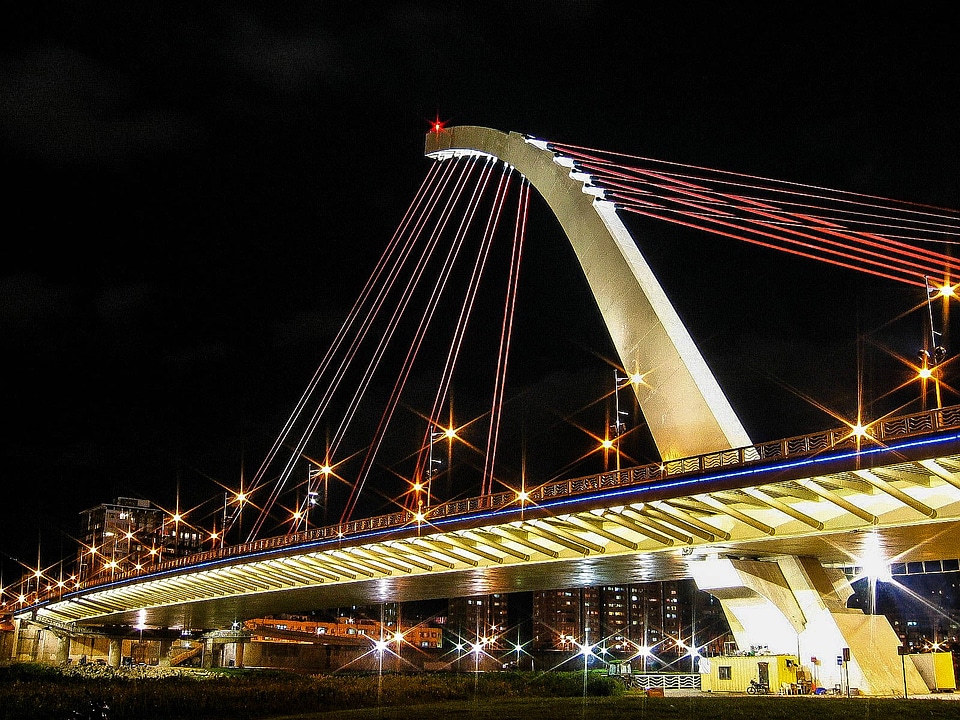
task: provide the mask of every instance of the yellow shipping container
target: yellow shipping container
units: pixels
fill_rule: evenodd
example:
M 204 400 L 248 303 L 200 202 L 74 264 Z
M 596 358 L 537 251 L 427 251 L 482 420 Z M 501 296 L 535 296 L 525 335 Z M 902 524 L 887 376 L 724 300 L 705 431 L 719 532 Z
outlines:
M 954 691 L 957 687 L 952 652 L 934 652 L 930 653 L 914 654 L 909 655 L 930 690 L 935 692 L 948 691 Z
M 769 693 L 786 693 L 809 692 L 809 688 L 798 682 L 799 661 L 795 655 L 737 655 L 706 657 L 700 658 L 701 689 L 710 692 L 748 692 L 751 687 L 751 681 L 766 686 Z M 805 676 L 801 673 L 801 679 Z

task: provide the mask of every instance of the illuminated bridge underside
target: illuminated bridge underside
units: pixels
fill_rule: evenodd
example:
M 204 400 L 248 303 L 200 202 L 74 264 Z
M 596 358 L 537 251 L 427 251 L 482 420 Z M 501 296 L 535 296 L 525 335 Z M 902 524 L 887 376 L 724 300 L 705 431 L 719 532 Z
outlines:
M 227 558 L 84 590 L 33 609 L 39 620 L 82 624 L 137 624 L 208 629 L 228 626 L 231 622 L 271 614 L 341 606 L 691 577 L 691 564 L 719 557 L 771 559 L 785 555 L 814 557 L 826 565 L 853 565 L 876 537 L 889 562 L 912 562 L 956 557 L 960 541 L 960 434 L 956 431 L 861 453 L 853 450 L 801 461 L 766 462 L 595 492 L 572 493 L 563 498 L 448 518 L 418 529 L 415 525 Z

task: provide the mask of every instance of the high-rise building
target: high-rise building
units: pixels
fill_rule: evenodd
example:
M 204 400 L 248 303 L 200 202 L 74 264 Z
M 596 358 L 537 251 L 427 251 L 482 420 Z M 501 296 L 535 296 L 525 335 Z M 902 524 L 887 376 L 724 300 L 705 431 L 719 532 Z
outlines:
M 145 564 L 150 561 L 149 551 L 156 544 L 156 533 L 162 524 L 163 512 L 147 500 L 120 497 L 109 503 L 105 503 L 80 512 L 80 544 L 77 561 L 78 573 L 81 578 L 93 576 L 110 567 L 116 569 Z
M 81 512 L 77 569 L 79 578 L 91 577 L 104 572 L 118 572 L 158 562 L 171 557 L 179 557 L 200 551 L 203 537 L 200 532 L 178 519 L 167 517 L 166 513 L 148 500 L 119 497 L 112 502 L 99 505 Z
M 533 593 L 533 650 L 576 651 L 577 647 L 585 643 L 594 647 L 594 652 L 647 656 L 653 664 L 667 664 L 687 654 L 688 647 L 695 644 L 701 652 L 714 652 L 727 637 L 728 629 L 719 604 L 710 596 L 697 590 L 691 580 L 653 582 L 637 584 L 553 590 Z
M 596 587 L 586 587 L 534 592 L 533 597 L 533 630 L 532 647 L 535 651 L 544 650 L 574 650 L 577 645 L 599 642 L 601 627 L 600 604 L 600 589 Z
M 508 596 L 504 593 L 478 596 L 451 598 L 448 605 L 447 624 L 448 632 L 454 635 L 455 641 L 471 643 L 485 640 L 491 647 L 503 647 L 503 635 L 508 627 Z

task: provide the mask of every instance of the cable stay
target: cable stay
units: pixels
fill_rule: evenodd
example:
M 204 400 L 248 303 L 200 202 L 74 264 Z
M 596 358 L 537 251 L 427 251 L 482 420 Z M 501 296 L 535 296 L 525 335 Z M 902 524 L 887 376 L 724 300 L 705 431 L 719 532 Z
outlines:
M 767 178 L 561 144 L 550 143 L 550 149 L 572 159 L 574 172 L 582 173 L 610 201 L 624 211 L 742 241 L 915 286 L 925 287 L 927 277 L 942 277 L 945 284 L 960 273 L 960 260 L 928 246 L 960 243 L 960 213 L 954 210 Z
M 438 173 L 431 169 L 393 237 L 379 260 L 307 389 L 254 478 L 251 493 L 264 484 L 263 478 L 282 447 L 286 445 L 294 426 L 301 417 L 322 379 L 333 368 L 333 377 L 329 378 L 323 394 L 284 469 L 274 485 L 268 500 L 262 506 L 256 523 L 247 536 L 248 542 L 257 537 L 274 506 L 322 415 L 329 406 L 362 342 L 368 335 L 374 320 L 397 276 L 404 260 L 411 252 L 411 237 L 418 235 L 437 201 L 441 189 L 448 183 L 457 166 L 452 164 Z M 334 363 L 346 345 L 346 349 L 335 368 Z
M 247 494 L 267 490 L 266 499 L 259 503 L 259 513 L 247 536 L 248 542 L 262 535 L 278 513 L 280 498 L 303 482 L 295 469 L 305 459 L 315 467 L 330 466 L 334 478 L 349 489 L 339 522 L 347 522 L 355 511 L 382 448 L 440 306 L 441 297 L 462 286 L 452 284 L 453 271 L 462 257 L 474 257 L 430 417 L 436 418 L 449 393 L 466 328 L 510 188 L 510 176 L 516 171 L 504 163 L 498 183 L 491 183 L 495 158 L 460 158 L 450 163 L 434 164 L 320 364 L 257 473 Z M 392 388 L 369 398 L 383 407 L 371 440 L 362 449 L 344 452 L 348 433 L 371 394 L 375 379 L 387 365 L 397 338 L 408 344 L 401 361 L 388 363 L 395 371 Z M 287 520 L 290 530 L 309 524 L 304 515 L 311 507 L 310 471 L 307 472 L 307 491 L 297 502 L 293 520 Z M 474 231 L 483 196 L 491 184 L 496 185 L 486 224 Z M 313 438 L 321 424 L 333 428 L 322 453 L 311 452 Z M 470 235 L 479 235 L 479 252 L 464 253 Z M 419 451 L 413 476 L 422 477 L 425 460 Z M 411 335 L 398 333 L 412 318 L 415 327 Z M 266 480 L 274 464 L 281 468 L 273 480 Z M 357 472 L 347 472 L 344 465 L 360 462 Z M 436 425 L 429 422 L 427 432 L 435 432 Z M 373 491 L 388 496 L 379 486 Z M 288 453 L 280 466 L 284 450 Z
M 433 479 L 440 461 L 433 457 L 434 440 L 454 431 L 451 396 L 470 322 L 489 276 L 492 256 L 507 264 L 504 290 L 490 406 L 486 412 L 485 444 L 468 447 L 484 459 L 476 468 L 481 495 L 495 491 L 497 458 L 531 189 L 524 177 L 516 194 L 511 179 L 516 169 L 491 156 L 465 154 L 431 166 L 330 346 L 252 480 L 247 493 L 267 493 L 246 541 L 256 539 L 278 513 L 280 498 L 303 483 L 291 481 L 303 461 L 311 465 L 291 530 L 310 525 L 304 518 L 316 501 L 311 472 L 327 466 L 345 498 L 338 522 L 350 522 L 361 503 L 377 493 L 394 506 L 418 513 L 434 501 Z M 564 144 L 547 143 L 588 191 L 625 213 L 661 221 L 924 289 L 928 299 L 960 274 L 960 262 L 942 249 L 960 242 L 960 212 L 944 208 Z M 426 383 L 433 397 L 427 412 L 421 399 L 407 405 L 425 421 L 421 443 L 401 461 L 403 469 L 381 460 L 397 415 L 412 391 L 414 372 L 426 354 L 442 362 L 436 383 Z M 396 483 L 403 482 L 417 490 L 396 495 L 383 482 L 369 483 L 380 464 Z M 513 213 L 512 243 L 502 248 L 495 241 L 504 213 Z M 316 449 L 315 435 L 322 424 L 328 436 L 321 452 Z M 450 428 L 439 424 L 443 407 L 451 406 Z M 930 345 L 937 349 L 939 338 L 930 319 Z M 225 514 L 225 535 L 240 513 Z M 516 211 L 506 209 L 510 194 L 517 195 Z M 358 447 L 348 447 L 348 438 L 365 437 Z
M 381 443 L 398 404 L 431 320 L 441 293 L 445 286 L 452 268 L 452 263 L 461 248 L 464 236 L 463 232 L 459 232 L 444 263 L 439 279 L 433 287 L 432 293 L 401 368 L 398 378 L 383 414 L 371 445 L 365 457 L 359 474 L 341 516 L 341 523 L 349 520 L 356 505 L 357 499 L 366 481 Z M 453 208 L 463 189 L 462 185 L 451 198 L 430 240 L 429 246 L 431 252 L 435 249 L 442 233 L 449 221 Z M 423 277 L 424 267 L 422 263 L 417 272 L 411 279 L 407 289 L 412 290 Z M 400 314 L 406 309 L 410 296 L 407 292 Z M 396 325 L 391 322 L 391 334 Z M 462 224 L 461 229 L 468 227 Z

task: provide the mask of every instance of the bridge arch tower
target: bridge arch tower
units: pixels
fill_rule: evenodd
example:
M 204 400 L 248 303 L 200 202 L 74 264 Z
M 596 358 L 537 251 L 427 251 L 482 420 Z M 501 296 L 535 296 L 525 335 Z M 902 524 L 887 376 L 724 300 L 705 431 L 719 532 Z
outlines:
M 425 155 L 440 160 L 473 155 L 494 157 L 516 168 L 541 194 L 560 223 L 575 252 L 626 373 L 644 372 L 643 384 L 631 383 L 661 458 L 667 460 L 750 446 L 751 440 L 679 316 L 624 223 L 588 173 L 580 172 L 572 159 L 554 152 L 548 143 L 522 135 L 473 126 L 460 126 L 428 132 L 425 143 Z M 697 586 L 719 599 L 740 646 L 747 647 L 761 638 L 792 652 L 801 647 L 823 657 L 844 646 L 852 652 L 858 685 L 874 693 L 897 684 L 883 658 L 896 652 L 898 639 L 886 618 L 868 616 L 844 607 L 851 590 L 841 572 L 824 569 L 816 559 L 782 556 L 779 561 L 746 563 L 720 558 L 691 564 Z M 925 685 L 913 666 L 909 674 L 911 693 L 922 692 Z
M 537 189 L 559 221 L 574 250 L 627 375 L 643 374 L 643 383 L 631 383 L 661 458 L 666 460 L 752 445 L 749 437 L 669 299 L 612 204 L 596 192 L 589 175 L 577 171 L 569 158 L 554 153 L 545 143 L 514 132 L 508 133 L 478 126 L 457 126 L 427 133 L 424 154 L 440 161 L 466 155 L 493 156 L 516 168 Z

